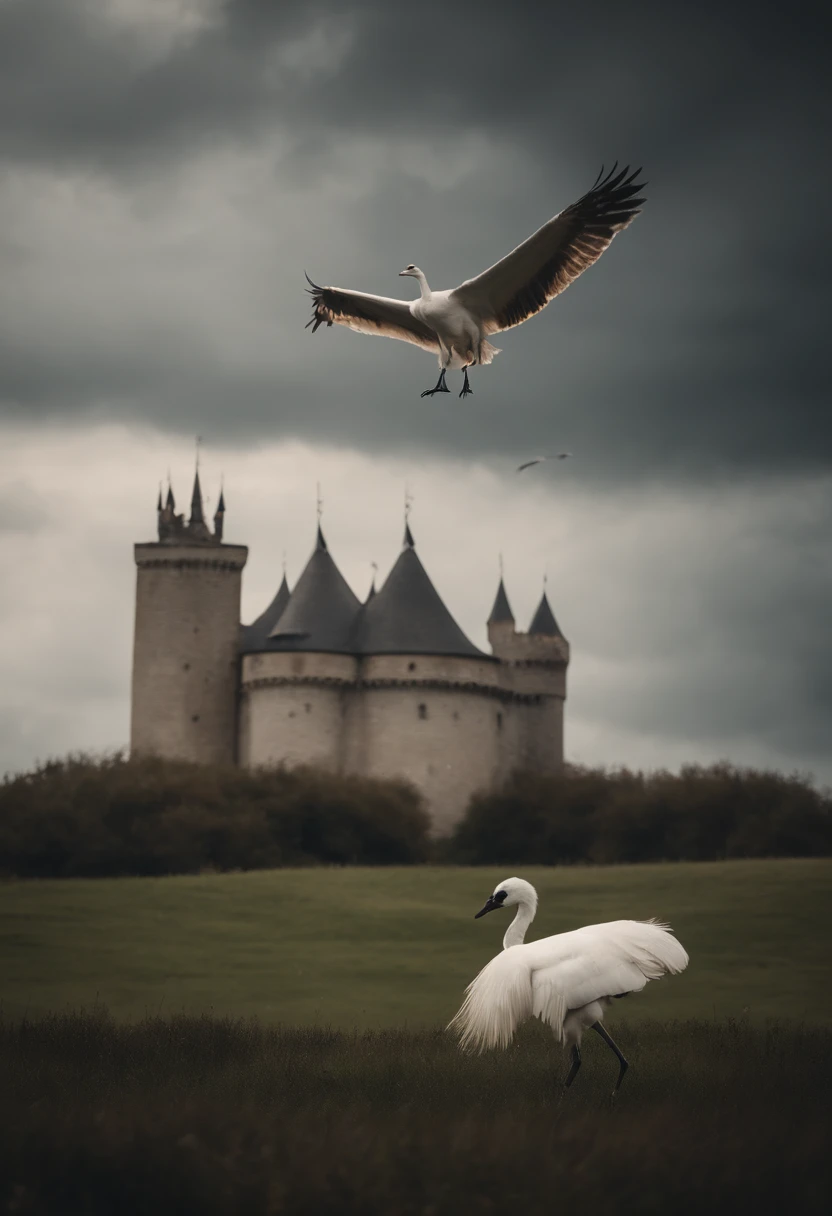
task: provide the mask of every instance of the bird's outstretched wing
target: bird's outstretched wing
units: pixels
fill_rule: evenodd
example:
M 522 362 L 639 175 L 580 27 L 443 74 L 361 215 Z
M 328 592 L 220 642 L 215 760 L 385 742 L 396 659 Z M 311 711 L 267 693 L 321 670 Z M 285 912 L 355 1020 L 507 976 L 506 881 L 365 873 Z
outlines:
M 572 455 L 568 452 L 563 452 L 553 456 L 543 456 L 529 460 L 517 467 L 516 472 L 521 472 L 538 464 L 551 460 L 564 460 Z
M 629 166 L 616 173 L 617 164 L 605 177 L 602 172 L 592 188 L 578 200 L 545 224 L 504 258 L 475 278 L 465 281 L 450 296 L 480 319 L 486 334 L 493 334 L 518 325 L 541 310 L 601 256 L 616 234 L 632 222 L 645 200 L 637 196 L 646 183 L 635 181 L 641 169 L 630 173 Z
M 321 324 L 338 324 L 365 334 L 379 335 L 409 342 L 435 353 L 439 350 L 436 335 L 411 313 L 408 302 L 339 288 L 318 286 L 306 275 L 310 286 L 309 293 L 313 298 L 313 316 L 305 328 L 313 327 L 313 334 Z

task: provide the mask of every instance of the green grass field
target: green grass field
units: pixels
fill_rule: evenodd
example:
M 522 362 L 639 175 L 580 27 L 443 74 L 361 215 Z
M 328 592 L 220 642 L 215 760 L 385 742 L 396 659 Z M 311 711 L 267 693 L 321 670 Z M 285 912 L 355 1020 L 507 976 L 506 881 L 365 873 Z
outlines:
M 209 1012 L 295 1026 L 321 1024 L 345 1029 L 442 1026 L 457 1009 L 466 982 L 499 950 L 508 914 L 496 913 L 475 923 L 472 916 L 505 873 L 502 869 L 423 867 L 394 869 L 310 869 L 174 878 L 12 882 L 0 885 L 0 960 L 3 1014 L 10 1019 L 102 1004 L 118 1017 Z M 687 973 L 650 985 L 611 1019 L 748 1017 L 828 1021 L 831 994 L 826 944 L 832 913 L 832 862 L 824 859 L 522 870 L 539 890 L 542 907 L 529 937 L 537 937 L 608 919 L 657 916 L 670 922 L 692 957 Z

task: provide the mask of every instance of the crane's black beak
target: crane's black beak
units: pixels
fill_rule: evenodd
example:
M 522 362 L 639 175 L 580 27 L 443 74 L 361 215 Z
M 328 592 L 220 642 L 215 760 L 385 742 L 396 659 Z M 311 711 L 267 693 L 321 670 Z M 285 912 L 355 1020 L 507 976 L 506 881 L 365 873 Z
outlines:
M 501 907 L 501 903 L 496 901 L 493 895 L 488 898 L 488 899 L 482 909 L 477 913 L 475 915 L 474 919 L 480 918 L 486 914 Z

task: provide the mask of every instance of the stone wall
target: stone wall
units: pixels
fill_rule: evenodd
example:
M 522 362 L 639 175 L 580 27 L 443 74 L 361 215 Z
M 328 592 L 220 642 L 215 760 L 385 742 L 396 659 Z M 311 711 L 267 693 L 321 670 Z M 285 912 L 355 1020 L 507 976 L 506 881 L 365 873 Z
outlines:
M 131 708 L 131 751 L 205 763 L 232 762 L 236 759 L 238 659 L 241 573 L 248 554 L 245 546 L 136 544 L 137 577 Z
M 473 792 L 494 788 L 516 768 L 542 762 L 548 772 L 562 754 L 562 739 L 556 734 L 563 718 L 560 698 L 527 693 L 514 686 L 529 678 L 525 669 L 487 659 L 397 655 L 371 656 L 359 660 L 345 655 L 273 652 L 242 657 L 240 762 L 248 766 L 311 763 L 339 772 L 411 781 L 422 793 L 438 834 L 448 832 L 461 817 Z M 561 679 L 562 673 L 534 672 L 535 681 Z

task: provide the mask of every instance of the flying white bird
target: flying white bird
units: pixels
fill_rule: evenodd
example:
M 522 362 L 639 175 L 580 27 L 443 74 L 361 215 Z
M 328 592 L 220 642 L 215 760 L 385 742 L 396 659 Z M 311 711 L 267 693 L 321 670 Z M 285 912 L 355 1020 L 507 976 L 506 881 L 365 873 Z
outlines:
M 345 289 L 318 286 L 307 276 L 313 298 L 313 315 L 306 328 L 335 323 L 363 333 L 381 335 L 413 343 L 436 354 L 441 371 L 437 385 L 421 393 L 422 397 L 450 391 L 444 378 L 448 369 L 464 369 L 464 380 L 460 398 L 471 394 L 467 368 L 490 363 L 499 351 L 486 338 L 516 326 L 540 311 L 600 257 L 617 233 L 627 227 L 639 212 L 645 198 L 636 197 L 645 184 L 634 181 L 641 170 L 630 173 L 629 166 L 616 173 L 617 163 L 605 177 L 603 168 L 591 189 L 489 269 L 453 289 L 432 292 L 422 270 L 410 263 L 399 275 L 417 278 L 422 293 L 416 301 L 399 300 Z
M 538 464 L 550 460 L 563 460 L 571 456 L 571 452 L 563 452 L 553 456 L 541 456 L 530 460 L 517 467 L 516 472 L 521 472 Z
M 617 1056 L 620 1067 L 613 1093 L 619 1088 L 629 1064 L 602 1024 L 604 1013 L 612 1000 L 643 989 L 649 980 L 683 971 L 689 956 L 667 926 L 653 921 L 617 921 L 593 925 L 524 944 L 525 933 L 534 918 L 538 900 L 534 886 L 515 876 L 500 883 L 475 918 L 498 909 L 517 905 L 517 912 L 503 939 L 503 952 L 490 961 L 469 985 L 462 1006 L 447 1028 L 457 1030 L 463 1050 L 479 1050 L 508 1046 L 518 1025 L 533 1015 L 550 1024 L 556 1039 L 571 1047 L 572 1064 L 564 1085 L 569 1088 L 581 1064 L 580 1043 L 585 1028 L 595 1029 Z

